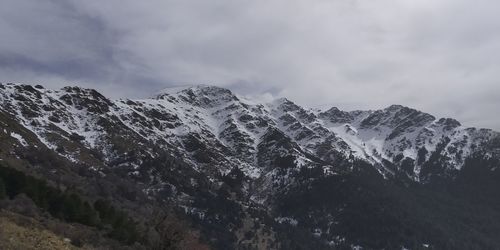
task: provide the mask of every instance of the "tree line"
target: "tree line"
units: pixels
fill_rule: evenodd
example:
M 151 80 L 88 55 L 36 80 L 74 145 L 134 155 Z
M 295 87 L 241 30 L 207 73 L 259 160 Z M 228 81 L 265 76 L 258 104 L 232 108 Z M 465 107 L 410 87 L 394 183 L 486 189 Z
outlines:
M 127 213 L 116 208 L 107 200 L 99 199 L 92 203 L 87 200 L 82 198 L 76 191 L 67 190 L 63 191 L 55 187 L 48 185 L 46 181 L 34 177 L 12 168 L 0 165 L 0 200 L 5 199 L 12 199 L 23 192 L 35 203 L 37 207 L 49 213 L 54 217 L 69 223 L 77 223 L 98 228 L 107 231 L 109 237 L 126 244 L 132 244 L 142 239 L 135 221 L 129 217 Z

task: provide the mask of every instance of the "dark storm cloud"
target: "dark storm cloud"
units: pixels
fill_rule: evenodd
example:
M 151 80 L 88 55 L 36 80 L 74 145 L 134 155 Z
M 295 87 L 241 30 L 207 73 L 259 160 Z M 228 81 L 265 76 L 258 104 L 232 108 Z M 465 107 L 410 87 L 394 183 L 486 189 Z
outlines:
M 40 74 L 55 74 L 74 79 L 85 79 L 89 76 L 94 77 L 105 77 L 108 72 L 102 67 L 107 65 L 105 64 L 100 64 L 94 60 L 68 59 L 63 58 L 59 60 L 53 60 L 49 63 L 37 60 L 22 54 L 0 54 L 0 68 L 18 71 L 31 71 Z
M 25 61 L 28 71 L 32 65 L 34 71 L 44 68 L 56 71 L 61 64 L 68 63 L 76 68 L 68 72 L 66 68 L 62 68 L 56 73 L 66 74 L 70 77 L 84 75 L 87 66 L 92 74 L 100 74 L 99 66 L 91 64 L 107 64 L 114 65 L 113 56 L 112 38 L 108 35 L 104 24 L 79 12 L 75 7 L 63 1 L 27 1 L 23 0 L 19 1 L 3 0 L 0 12 L 2 21 L 0 25 L 2 34 L 1 50 L 2 62 L 6 63 L 9 59 L 14 61 L 10 67 L 23 66 L 18 64 Z
M 138 82 L 142 83 L 146 82 L 158 88 L 161 86 L 159 80 L 150 78 L 133 71 L 129 72 L 126 63 L 134 60 L 132 54 L 115 46 L 119 41 L 121 36 L 117 30 L 110 27 L 100 18 L 84 11 L 76 4 L 63 0 L 38 1 L 32 0 L 2 0 L 2 8 L 0 8 L 0 30 L 2 38 L 0 42 L 0 72 L 2 76 L 1 81 L 22 82 L 41 82 L 49 86 L 57 87 L 70 84 L 80 84 L 109 91 L 115 88 L 123 87 L 116 96 L 134 93 L 141 90 L 133 88 Z M 152 90 L 143 90 L 142 94 L 148 93 Z
M 27 0 L 0 0 L 0 69 L 1 81 L 33 82 L 56 86 L 72 83 L 97 88 L 114 97 L 127 96 L 145 96 L 159 88 L 176 85 L 206 83 L 229 87 L 244 95 L 262 95 L 264 100 L 274 96 L 286 96 L 304 105 L 320 107 L 336 106 L 347 109 L 379 108 L 395 103 L 411 106 L 441 116 L 451 116 L 462 120 L 465 124 L 500 129 L 500 119 L 496 114 L 500 106 L 500 59 L 496 55 L 500 48 L 500 5 L 499 1 L 433 0 L 313 0 L 309 1 L 291 0 L 248 1 L 230 0 L 201 1 L 197 0 L 157 0 L 143 1 L 121 0 L 55 0 L 49 1 Z

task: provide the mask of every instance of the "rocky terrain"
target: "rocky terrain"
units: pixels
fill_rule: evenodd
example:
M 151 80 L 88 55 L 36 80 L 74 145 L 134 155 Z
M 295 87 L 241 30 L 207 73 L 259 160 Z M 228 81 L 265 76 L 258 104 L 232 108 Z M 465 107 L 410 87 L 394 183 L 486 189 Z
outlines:
M 133 242 L 107 243 L 111 249 L 121 244 L 140 249 L 200 248 L 227 249 L 500 249 L 500 163 L 500 133 L 491 130 L 466 127 L 452 118 L 437 118 L 429 114 L 403 106 L 396 105 L 380 110 L 346 112 L 334 107 L 324 110 L 304 108 L 286 99 L 278 99 L 268 103 L 259 103 L 237 95 L 227 89 L 211 86 L 199 86 L 166 89 L 144 100 L 111 100 L 94 90 L 75 87 L 50 90 L 38 85 L 0 84 L 0 155 L 2 165 L 46 181 L 48 185 L 64 191 L 75 190 L 88 204 L 103 199 L 127 213 L 137 226 L 140 237 Z M 184 236 L 176 241 L 171 228 Z M 82 246 L 93 247 L 90 241 L 83 240 Z

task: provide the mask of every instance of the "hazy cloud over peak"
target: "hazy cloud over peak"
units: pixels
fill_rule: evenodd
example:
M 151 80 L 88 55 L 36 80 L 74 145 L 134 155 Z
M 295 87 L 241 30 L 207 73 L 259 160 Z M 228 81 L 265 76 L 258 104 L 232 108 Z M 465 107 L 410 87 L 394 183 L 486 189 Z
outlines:
M 285 96 L 299 103 L 312 107 L 336 106 L 346 109 L 376 109 L 396 103 L 414 107 L 438 116 L 450 116 L 461 120 L 464 124 L 500 129 L 500 118 L 497 114 L 500 107 L 500 58 L 496 55 L 500 48 L 500 2 L 489 0 L 468 1 L 462 0 L 308 0 L 258 0 L 254 1 L 222 0 L 207 1 L 189 0 L 176 1 L 170 0 L 135 1 L 129 0 L 49 0 L 1 0 L 0 13 L 0 81 L 39 83 L 56 87 L 61 85 L 76 84 L 96 88 L 113 97 L 129 96 L 134 97 L 146 96 L 158 89 L 176 85 L 205 83 L 228 87 L 243 95 L 262 95 Z

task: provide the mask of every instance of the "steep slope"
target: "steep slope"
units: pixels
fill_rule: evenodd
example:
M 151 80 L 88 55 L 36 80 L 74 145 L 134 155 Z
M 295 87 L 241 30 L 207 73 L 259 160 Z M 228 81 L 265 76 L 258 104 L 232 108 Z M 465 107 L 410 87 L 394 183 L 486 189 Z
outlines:
M 406 172 L 416 180 L 426 175 L 420 170 L 435 152 L 444 160 L 447 170 L 457 170 L 462 167 L 466 159 L 478 149 L 482 150 L 500 135 L 490 130 L 463 127 L 457 120 L 443 118 L 438 120 L 431 115 L 401 106 L 394 105 L 383 110 L 344 112 L 335 108 L 322 112 L 307 110 L 286 99 L 280 99 L 268 104 L 250 104 L 240 99 L 228 90 L 210 86 L 198 86 L 177 91 L 166 90 L 151 99 L 111 101 L 93 90 L 70 87 L 56 91 L 17 85 L 5 85 L 2 93 L 3 109 L 15 117 L 43 143 L 52 149 L 57 149 L 55 134 L 61 135 L 65 139 L 80 142 L 86 149 L 101 151 L 105 160 L 112 162 L 120 147 L 118 140 L 140 141 L 137 147 L 152 143 L 159 147 L 185 149 L 179 152 L 185 159 L 189 159 L 193 168 L 208 170 L 206 165 L 220 173 L 226 173 L 236 164 L 249 176 L 258 177 L 263 165 L 257 166 L 259 144 L 263 136 L 271 130 L 276 129 L 299 146 L 302 155 L 296 160 L 299 165 L 314 160 L 302 154 L 310 154 L 326 162 L 335 161 L 335 155 L 352 156 L 380 166 L 383 173 L 394 174 L 397 170 L 388 165 L 401 166 L 401 162 L 414 161 L 414 167 Z M 81 152 L 72 150 L 70 145 L 62 155 L 74 161 L 83 156 Z M 492 156 L 498 156 L 498 148 L 490 148 L 487 153 Z M 140 164 L 129 160 L 126 164 Z M 207 146 L 204 150 L 200 145 Z
M 216 248 L 225 249 L 307 248 L 313 245 L 317 248 L 348 248 L 358 245 L 376 249 L 397 248 L 427 244 L 452 248 L 454 245 L 424 234 L 425 223 L 434 223 L 427 216 L 429 207 L 437 206 L 434 201 L 428 203 L 422 196 L 435 192 L 444 192 L 443 196 L 455 195 L 455 183 L 496 194 L 493 188 L 476 186 L 478 180 L 464 179 L 464 173 L 472 173 L 495 184 L 496 177 L 483 172 L 497 173 L 500 156 L 500 134 L 490 130 L 463 127 L 459 122 L 449 118 L 437 119 L 431 115 L 402 106 L 394 105 L 382 110 L 348 112 L 333 108 L 323 111 L 304 108 L 284 98 L 267 103 L 257 103 L 238 96 L 226 89 L 213 86 L 200 86 L 166 89 L 149 98 L 140 100 L 110 100 L 94 90 L 68 86 L 59 90 L 49 90 L 40 86 L 1 84 L 0 88 L 1 158 L 26 172 L 34 172 L 59 185 L 80 187 L 93 197 L 106 196 L 116 197 L 116 203 L 137 212 L 137 216 L 147 217 L 149 212 L 138 208 L 142 202 L 159 209 L 167 205 L 188 215 L 205 240 Z M 26 152 L 50 152 L 51 158 L 41 165 L 39 156 Z M 444 204 L 463 204 L 472 197 L 449 198 Z M 381 226 L 392 228 L 379 236 L 388 239 L 374 239 Z M 370 216 L 380 216 L 388 221 L 372 221 Z M 416 236 L 395 234 L 401 230 L 406 231 Z M 484 237 L 484 229 L 479 229 L 478 238 Z M 434 224 L 430 227 L 447 235 Z M 351 221 L 359 221 L 359 225 L 353 225 Z M 418 218 L 426 218 L 421 224 Z M 437 195 L 431 199 L 442 199 Z

